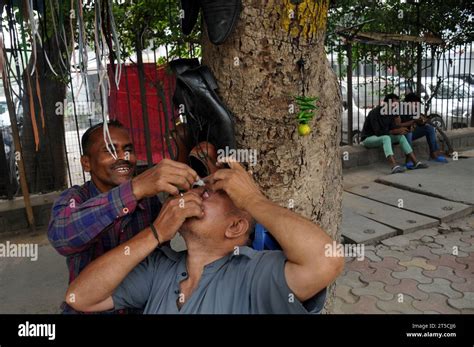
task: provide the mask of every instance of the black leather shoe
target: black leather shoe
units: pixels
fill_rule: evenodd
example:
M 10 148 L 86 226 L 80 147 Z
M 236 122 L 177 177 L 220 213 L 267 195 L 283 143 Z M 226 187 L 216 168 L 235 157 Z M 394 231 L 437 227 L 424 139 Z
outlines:
M 236 149 L 233 120 L 231 113 L 222 102 L 214 90 L 218 86 L 210 70 L 205 65 L 200 67 L 188 70 L 177 76 L 177 82 L 174 102 L 178 104 L 184 104 L 187 116 L 187 127 L 189 132 L 196 144 L 202 141 L 208 141 L 215 145 L 216 149 L 225 149 L 226 145 L 230 149 Z
M 168 64 L 169 66 L 176 75 L 178 75 L 189 69 L 195 68 L 200 66 L 199 60 L 196 58 L 190 58 L 192 59 L 184 58 L 180 58 L 169 62 Z
M 241 9 L 241 0 L 200 0 L 204 18 L 207 28 L 209 38 L 212 43 L 218 45 L 223 43 L 232 32 L 238 20 Z
M 200 7 L 200 0 L 181 0 L 181 8 L 184 12 L 184 18 L 181 18 L 181 25 L 182 31 L 185 35 L 189 35 L 192 31 L 197 21 L 198 16 Z

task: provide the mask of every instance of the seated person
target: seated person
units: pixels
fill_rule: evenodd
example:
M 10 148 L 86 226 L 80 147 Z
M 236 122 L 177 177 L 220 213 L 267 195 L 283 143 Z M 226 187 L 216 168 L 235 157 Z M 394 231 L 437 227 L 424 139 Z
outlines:
M 342 270 L 344 263 L 344 257 L 326 255 L 328 245 L 333 245 L 333 240 L 319 226 L 291 211 L 272 203 L 260 192 L 249 173 L 239 163 L 229 162 L 230 169 L 220 169 L 206 179 L 206 186 L 193 189 L 165 202 L 156 220 L 132 239 L 97 259 L 84 269 L 68 289 L 65 300 L 77 310 L 86 312 L 125 308 L 140 308 L 147 314 L 183 313 L 198 314 L 228 314 L 317 313 L 321 311 L 325 288 L 335 280 Z M 282 247 L 282 251 L 256 251 L 246 246 L 255 220 L 269 230 Z M 166 246 L 159 246 L 174 237 L 179 230 L 186 243 L 187 250 L 179 253 Z
M 395 94 L 387 94 L 384 99 L 385 105 L 380 105 L 371 110 L 365 120 L 361 136 L 362 144 L 368 148 L 377 148 L 382 146 L 386 157 L 392 167 L 391 174 L 405 172 L 405 168 L 397 163 L 394 157 L 392 143 L 400 143 L 401 148 L 405 155 L 413 161 L 413 165 L 411 169 L 427 168 L 429 166 L 417 160 L 410 145 L 404 135 L 409 132 L 408 128 L 402 126 L 398 126 L 395 122 L 395 118 L 391 113 L 399 101 L 399 97 Z
M 401 115 L 400 117 L 396 117 L 395 122 L 398 126 L 405 127 L 410 129 L 414 128 L 414 130 L 404 134 L 411 146 L 412 142 L 413 141 L 425 136 L 429 147 L 431 160 L 443 163 L 448 163 L 446 157 L 441 154 L 436 138 L 435 128 L 431 125 L 425 123 L 425 119 L 421 118 L 415 120 L 413 114 L 409 115 Z M 405 96 L 404 101 L 412 103 L 412 110 L 421 105 L 421 98 L 414 93 L 410 93 Z M 413 167 L 413 163 L 408 157 L 406 164 L 407 168 Z

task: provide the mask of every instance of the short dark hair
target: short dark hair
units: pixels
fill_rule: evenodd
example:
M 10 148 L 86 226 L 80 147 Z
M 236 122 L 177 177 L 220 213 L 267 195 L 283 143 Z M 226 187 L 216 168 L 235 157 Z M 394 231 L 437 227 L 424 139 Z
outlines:
M 390 100 L 400 100 L 399 96 L 397 94 L 391 93 L 386 95 L 385 94 L 384 101 L 384 102 L 388 102 Z
M 96 130 L 100 128 L 102 128 L 104 123 L 103 122 L 95 125 L 86 130 L 86 132 L 82 135 L 81 142 L 82 149 L 83 155 L 87 155 L 90 145 L 90 140 L 92 133 Z M 107 126 L 110 127 L 120 128 L 120 129 L 124 128 L 123 124 L 121 123 L 117 120 L 111 120 L 107 122 Z
M 404 100 L 406 102 L 421 102 L 421 98 L 415 93 L 412 92 L 405 95 Z

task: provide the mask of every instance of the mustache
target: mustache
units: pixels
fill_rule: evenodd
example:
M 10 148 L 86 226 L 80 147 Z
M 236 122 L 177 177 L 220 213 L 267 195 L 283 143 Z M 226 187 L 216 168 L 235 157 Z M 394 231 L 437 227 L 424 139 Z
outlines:
M 120 166 L 124 166 L 125 165 L 131 168 L 133 167 L 133 166 L 130 161 L 126 160 L 117 160 L 112 166 L 111 168 L 114 169 Z

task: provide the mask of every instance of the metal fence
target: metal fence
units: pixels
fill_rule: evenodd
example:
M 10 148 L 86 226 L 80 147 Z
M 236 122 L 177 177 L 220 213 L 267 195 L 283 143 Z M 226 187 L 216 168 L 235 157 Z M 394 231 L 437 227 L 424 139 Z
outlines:
M 358 143 L 365 119 L 370 110 L 380 104 L 386 94 L 395 93 L 402 98 L 408 93 L 417 91 L 417 82 L 416 73 L 407 75 L 400 72 L 394 64 L 388 63 L 385 59 L 388 54 L 395 55 L 396 59 L 402 59 L 403 54 L 402 47 L 388 47 L 380 49 L 376 54 L 365 54 L 371 47 L 359 44 L 358 49 L 348 52 L 348 46 L 341 44 L 327 47 L 327 52 L 330 63 L 339 80 L 343 102 L 342 127 L 342 144 L 351 144 Z M 421 89 L 419 94 L 425 107 L 430 102 L 428 114 L 436 114 L 442 117 L 444 130 L 450 130 L 474 126 L 472 116 L 474 112 L 474 55 L 472 43 L 449 50 L 439 54 L 433 54 L 431 49 L 423 49 L 423 55 L 421 61 Z M 411 71 L 416 72 L 416 57 L 413 57 Z M 349 88 L 352 92 L 352 100 L 348 100 Z M 352 67 L 350 72 L 347 67 L 351 59 Z

